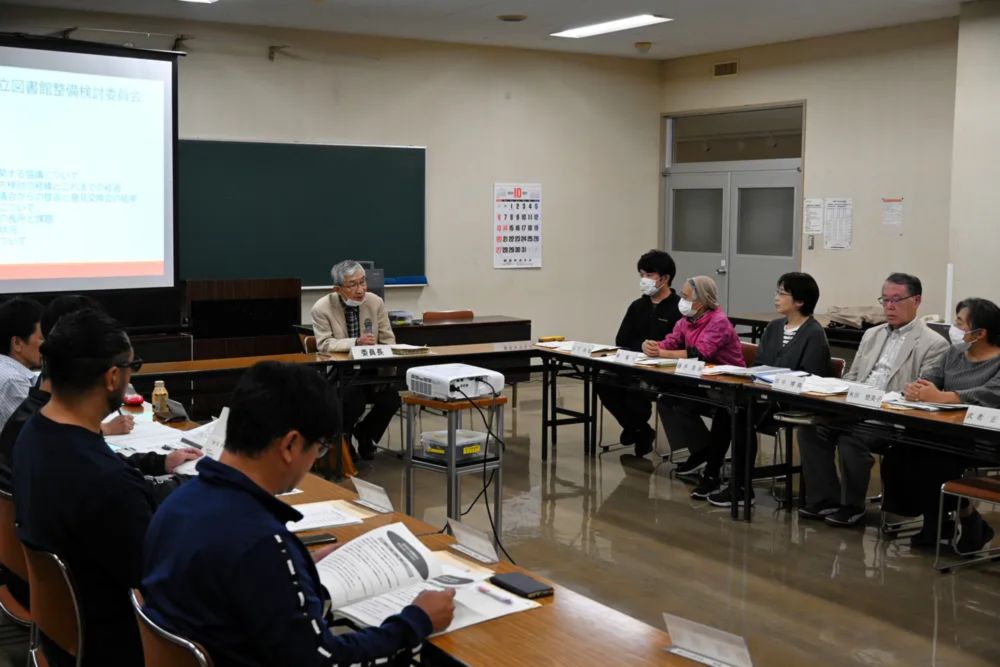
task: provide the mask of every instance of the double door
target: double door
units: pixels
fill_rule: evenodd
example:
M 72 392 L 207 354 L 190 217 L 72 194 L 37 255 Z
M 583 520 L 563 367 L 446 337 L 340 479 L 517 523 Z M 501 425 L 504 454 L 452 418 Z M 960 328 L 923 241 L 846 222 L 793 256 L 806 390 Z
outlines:
M 799 270 L 801 246 L 801 172 L 799 159 L 777 160 L 677 165 L 665 179 L 665 246 L 678 264 L 677 286 L 686 277 L 706 274 L 716 280 L 720 304 L 728 314 L 772 311 L 775 285 L 779 276 L 786 272 Z

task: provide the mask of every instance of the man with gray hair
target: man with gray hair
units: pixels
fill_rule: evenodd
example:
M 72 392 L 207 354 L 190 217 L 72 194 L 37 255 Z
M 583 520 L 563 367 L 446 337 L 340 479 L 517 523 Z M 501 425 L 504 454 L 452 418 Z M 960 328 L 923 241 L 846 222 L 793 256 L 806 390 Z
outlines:
M 364 267 L 356 261 L 346 260 L 332 266 L 333 291 L 316 302 L 310 312 L 319 352 L 345 352 L 358 345 L 395 344 L 395 339 L 384 302 L 380 297 L 368 291 Z M 399 396 L 392 383 L 345 387 L 341 392 L 343 407 L 343 428 L 357 441 L 357 452 L 364 460 L 371 460 L 375 453 L 375 443 L 379 441 L 400 404 Z M 358 422 L 367 403 L 374 404 L 364 419 Z
M 843 379 L 888 391 L 902 392 L 906 385 L 926 375 L 949 347 L 948 341 L 925 325 L 916 315 L 922 300 L 922 283 L 916 276 L 903 273 L 892 273 L 884 281 L 878 302 L 882 305 L 887 322 L 865 330 L 853 363 Z M 871 448 L 885 445 L 877 436 L 853 432 L 854 421 L 798 429 L 803 479 L 806 486 L 806 505 L 797 510 L 800 517 L 825 521 L 829 525 L 839 527 L 854 526 L 863 521 L 866 513 L 866 498 L 874 459 Z M 834 453 L 839 453 L 841 478 L 838 478 Z

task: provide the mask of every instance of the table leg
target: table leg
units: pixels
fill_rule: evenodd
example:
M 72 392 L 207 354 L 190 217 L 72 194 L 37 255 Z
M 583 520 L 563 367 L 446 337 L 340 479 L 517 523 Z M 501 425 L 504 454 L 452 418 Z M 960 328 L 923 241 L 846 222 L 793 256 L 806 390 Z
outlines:
M 584 416 L 583 427 L 584 451 L 585 457 L 590 456 L 591 444 L 590 434 L 591 412 L 590 398 L 591 382 L 590 368 L 585 366 L 583 376 L 584 380 L 583 393 L 583 408 Z
M 756 434 L 753 428 L 753 403 L 752 399 L 747 399 L 746 404 L 744 431 L 745 442 L 744 447 L 744 519 L 747 523 L 752 521 L 751 503 L 750 503 L 752 491 L 752 474 L 754 466 L 754 456 L 751 456 L 751 449 L 750 444 L 752 438 L 756 438 Z M 734 421 L 734 434 L 737 426 Z M 734 406 L 737 400 L 734 398 Z M 733 473 L 735 478 L 736 471 Z
M 414 451 L 414 439 L 416 406 L 412 404 L 405 404 L 405 425 L 404 448 L 406 460 L 405 463 L 405 482 L 404 486 L 405 500 L 405 514 L 412 516 L 414 509 L 414 471 L 412 463 Z
M 544 462 L 548 457 L 548 451 L 549 405 L 548 394 L 549 378 L 549 374 L 548 370 L 550 365 L 548 357 L 542 357 L 542 429 L 541 440 L 542 452 L 541 457 Z
M 494 540 L 494 547 L 499 549 L 500 536 L 502 535 L 502 513 L 503 491 L 503 480 L 502 476 L 503 454 L 504 447 L 498 443 L 497 454 L 497 467 L 495 472 L 494 485 L 494 525 L 495 529 Z M 496 411 L 496 422 L 497 428 L 496 433 L 501 439 L 505 438 L 504 429 L 504 411 L 503 406 L 494 405 L 493 409 Z
M 458 411 L 448 411 L 448 428 L 447 439 L 448 443 L 447 460 L 447 517 L 457 520 L 461 519 L 460 496 L 460 481 L 457 473 L 456 456 L 457 439 L 456 434 L 458 419 Z
M 595 367 L 592 372 L 592 378 L 590 390 L 590 407 L 591 421 L 589 425 L 590 431 L 590 453 L 592 457 L 596 457 L 598 437 L 597 429 L 598 421 L 598 402 L 597 385 L 600 371 Z
M 553 360 L 551 371 L 549 404 L 552 415 L 551 428 L 551 440 L 553 449 L 557 446 L 558 426 L 556 423 L 557 415 L 557 385 L 558 371 L 560 365 L 558 361 Z

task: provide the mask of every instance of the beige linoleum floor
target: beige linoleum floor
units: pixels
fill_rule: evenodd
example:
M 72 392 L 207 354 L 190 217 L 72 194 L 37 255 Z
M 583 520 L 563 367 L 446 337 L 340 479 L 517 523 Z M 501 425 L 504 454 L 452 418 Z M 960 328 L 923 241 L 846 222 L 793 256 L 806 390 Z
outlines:
M 934 555 L 910 550 L 907 539 L 879 539 L 877 505 L 871 505 L 865 528 L 838 529 L 789 515 L 769 495 L 770 480 L 757 486 L 753 524 L 731 521 L 729 511 L 688 499 L 689 485 L 671 476 L 672 464 L 623 465 L 619 456 L 632 450 L 613 451 L 588 461 L 582 454 L 582 426 L 561 427 L 557 454 L 544 464 L 540 457 L 540 382 L 521 384 L 518 407 L 507 411 L 504 477 L 503 542 L 517 563 L 652 625 L 662 627 L 664 611 L 746 636 L 756 665 L 846 665 L 891 666 L 1000 664 L 1000 562 L 943 576 L 931 567 Z M 416 515 L 437 526 L 445 521 L 444 476 L 418 470 Z M 382 451 L 364 477 L 386 487 L 399 510 L 402 506 L 402 464 Z M 560 401 L 573 408 L 581 402 L 581 385 L 560 380 Z M 469 475 L 463 482 L 463 502 L 466 507 L 483 484 L 477 475 Z M 490 529 L 481 499 L 465 520 L 484 530 Z M 617 442 L 618 425 L 606 414 L 603 431 L 604 442 Z M 398 449 L 400 442 L 398 419 L 382 443 Z M 445 427 L 441 417 L 423 416 L 423 431 Z M 772 441 L 762 438 L 761 455 L 770 458 Z M 1000 527 L 1000 514 L 983 514 L 996 527 Z M 876 468 L 871 493 L 879 492 Z

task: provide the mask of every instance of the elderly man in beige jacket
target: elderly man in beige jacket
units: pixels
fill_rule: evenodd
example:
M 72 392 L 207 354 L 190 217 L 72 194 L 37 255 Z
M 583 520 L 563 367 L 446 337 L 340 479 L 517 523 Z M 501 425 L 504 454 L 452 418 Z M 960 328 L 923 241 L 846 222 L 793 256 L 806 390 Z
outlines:
M 346 260 L 332 266 L 333 291 L 316 302 L 310 311 L 319 352 L 345 352 L 358 345 L 395 344 L 395 337 L 392 331 L 384 301 L 375 294 L 368 292 L 364 267 L 356 261 Z M 368 384 L 360 386 L 348 386 L 341 389 L 344 429 L 357 443 L 357 452 L 363 460 L 371 460 L 375 453 L 375 443 L 380 440 L 400 404 L 398 393 L 392 384 Z M 367 403 L 372 403 L 372 408 L 364 418 L 359 421 Z
M 948 341 L 916 318 L 922 295 L 922 285 L 917 277 L 902 273 L 892 273 L 884 282 L 879 300 L 886 316 L 886 323 L 866 330 L 860 344 L 858 352 L 845 379 L 889 391 L 903 391 L 905 385 L 918 379 L 933 366 L 949 347 Z M 799 438 L 803 475 L 806 486 L 806 505 L 799 510 L 799 516 L 809 519 L 821 519 L 834 526 L 853 526 L 864 520 L 866 499 L 873 460 L 871 447 L 879 442 L 877 438 L 850 432 L 850 423 L 827 427 L 809 427 L 800 429 Z M 838 480 L 834 451 L 839 450 L 843 480 Z

